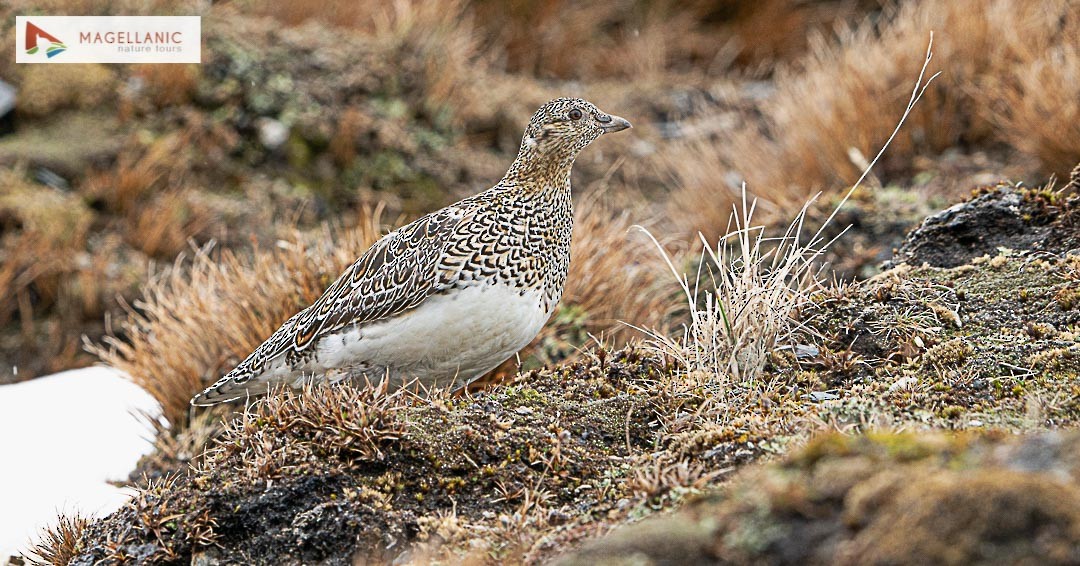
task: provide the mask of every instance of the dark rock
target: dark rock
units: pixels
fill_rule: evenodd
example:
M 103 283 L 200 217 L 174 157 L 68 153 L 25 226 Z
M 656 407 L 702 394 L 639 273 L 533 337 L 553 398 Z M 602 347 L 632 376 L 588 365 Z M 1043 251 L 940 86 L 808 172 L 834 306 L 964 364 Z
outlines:
M 999 248 L 1006 248 L 1037 251 L 1052 249 L 1059 252 L 1080 249 L 1080 234 L 1077 230 L 1075 214 L 1075 197 L 1068 199 L 1063 194 L 1001 186 L 928 217 L 917 229 L 910 233 L 896 253 L 892 265 L 905 263 L 916 266 L 927 264 L 934 267 L 955 267 L 987 254 L 996 255 Z

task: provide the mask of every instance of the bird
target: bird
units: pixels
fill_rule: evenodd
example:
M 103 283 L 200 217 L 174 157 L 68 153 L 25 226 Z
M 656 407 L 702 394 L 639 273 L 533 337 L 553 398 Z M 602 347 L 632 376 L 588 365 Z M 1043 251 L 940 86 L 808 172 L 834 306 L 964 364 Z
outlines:
M 628 120 L 605 112 L 583 98 L 561 97 L 543 104 L 529 120 L 516 157 L 504 176 L 493 187 L 421 217 L 383 236 L 337 278 L 314 303 L 295 314 L 232 370 L 190 400 L 192 406 L 207 406 L 253 397 L 283 385 L 300 388 L 309 383 L 335 383 L 348 379 L 386 380 L 389 388 L 418 383 L 424 387 L 461 388 L 497 367 L 531 342 L 550 318 L 562 296 L 569 269 L 573 215 L 570 174 L 577 155 L 600 136 L 632 128 Z

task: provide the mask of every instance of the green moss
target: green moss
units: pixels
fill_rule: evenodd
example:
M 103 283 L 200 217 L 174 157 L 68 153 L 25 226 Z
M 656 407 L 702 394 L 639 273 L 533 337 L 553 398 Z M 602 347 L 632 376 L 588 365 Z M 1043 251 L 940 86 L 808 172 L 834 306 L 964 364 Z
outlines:
M 286 142 L 286 154 L 288 163 L 292 168 L 301 170 L 306 169 L 310 165 L 312 158 L 312 152 L 305 141 L 298 134 L 292 134 Z
M 940 444 L 933 442 L 928 442 L 926 438 L 913 433 L 897 433 L 871 432 L 864 437 L 873 444 L 868 450 L 873 450 L 877 447 L 881 448 L 889 459 L 905 462 L 919 460 L 929 456 L 941 448 Z M 863 448 L 863 453 L 867 452 L 867 448 Z
M 789 463 L 803 467 L 807 467 L 826 457 L 838 457 L 850 455 L 855 452 L 854 439 L 848 435 L 827 434 L 815 437 L 793 457 L 789 459 Z
M 966 338 L 955 338 L 932 347 L 923 354 L 922 359 L 924 364 L 932 366 L 953 366 L 958 365 L 974 353 L 974 349 Z
M 514 406 L 542 405 L 547 402 L 543 394 L 533 388 L 525 386 L 516 387 L 511 386 L 503 390 L 507 405 Z
M 962 416 L 965 412 L 965 409 L 963 407 L 955 406 L 949 406 L 942 409 L 941 414 L 942 417 L 949 420 L 955 420 Z

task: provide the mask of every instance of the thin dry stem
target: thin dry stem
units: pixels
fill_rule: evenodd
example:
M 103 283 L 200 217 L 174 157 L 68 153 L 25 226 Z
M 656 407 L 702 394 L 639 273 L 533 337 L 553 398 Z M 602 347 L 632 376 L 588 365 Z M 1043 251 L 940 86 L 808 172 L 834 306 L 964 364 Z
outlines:
M 793 347 L 809 335 L 805 321 L 796 320 L 813 293 L 822 286 L 816 266 L 818 259 L 835 240 L 823 241 L 822 233 L 889 147 L 936 75 L 925 76 L 932 57 L 933 35 L 904 112 L 883 145 L 820 228 L 805 242 L 801 241 L 804 218 L 816 195 L 807 200 L 781 237 L 766 237 L 764 227 L 753 223 L 758 200 L 748 200 L 745 183 L 741 195 L 741 206 L 733 206 L 731 221 L 735 228 L 719 239 L 714 248 L 704 235 L 698 234 L 704 246 L 694 283 L 679 271 L 657 241 L 653 240 L 682 291 L 690 312 L 690 321 L 681 337 L 673 337 L 660 332 L 648 332 L 650 346 L 678 363 L 691 381 L 712 391 L 723 400 L 744 392 L 760 392 L 770 390 L 773 384 L 760 381 L 769 358 L 779 345 Z M 703 270 L 712 279 L 703 289 Z

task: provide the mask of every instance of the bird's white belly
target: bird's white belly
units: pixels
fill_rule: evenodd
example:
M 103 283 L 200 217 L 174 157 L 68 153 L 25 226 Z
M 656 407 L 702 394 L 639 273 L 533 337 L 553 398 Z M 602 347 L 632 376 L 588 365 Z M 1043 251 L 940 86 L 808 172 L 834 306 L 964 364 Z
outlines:
M 525 346 L 538 334 L 550 315 L 543 307 L 541 294 L 536 291 L 521 292 L 513 287 L 501 285 L 490 286 L 478 285 L 449 293 L 431 296 L 415 309 L 387 320 L 323 337 L 319 342 L 316 369 L 346 369 L 351 375 L 365 374 L 374 381 L 387 374 L 396 383 L 417 379 L 426 385 L 462 385 L 493 369 Z

